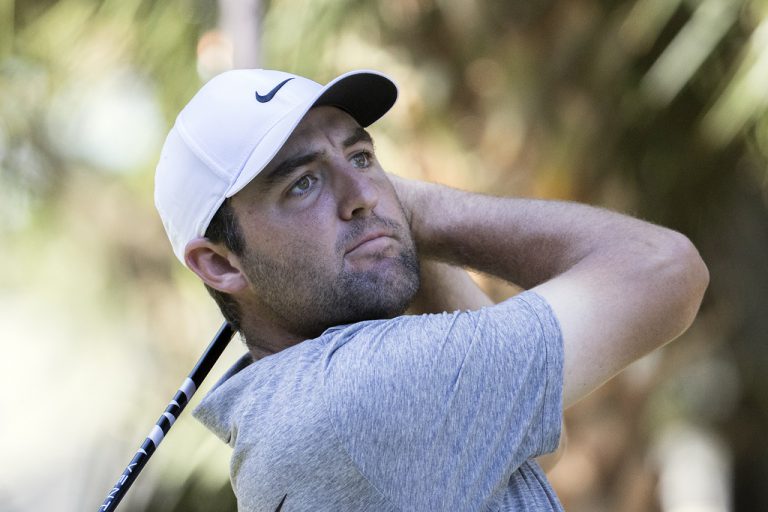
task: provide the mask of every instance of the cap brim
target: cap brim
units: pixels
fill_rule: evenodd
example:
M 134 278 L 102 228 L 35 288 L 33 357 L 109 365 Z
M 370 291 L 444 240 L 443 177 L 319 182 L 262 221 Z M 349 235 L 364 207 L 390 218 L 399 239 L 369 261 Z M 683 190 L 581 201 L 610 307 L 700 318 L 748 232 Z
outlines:
M 363 128 L 368 126 L 383 116 L 394 104 L 398 94 L 396 85 L 389 77 L 376 71 L 360 70 L 341 75 L 320 89 L 316 95 L 305 103 L 299 105 L 287 113 L 264 137 L 252 152 L 239 175 L 227 192 L 225 197 L 231 197 L 241 190 L 268 165 L 309 110 L 316 106 L 333 106 L 343 110 L 353 117 Z

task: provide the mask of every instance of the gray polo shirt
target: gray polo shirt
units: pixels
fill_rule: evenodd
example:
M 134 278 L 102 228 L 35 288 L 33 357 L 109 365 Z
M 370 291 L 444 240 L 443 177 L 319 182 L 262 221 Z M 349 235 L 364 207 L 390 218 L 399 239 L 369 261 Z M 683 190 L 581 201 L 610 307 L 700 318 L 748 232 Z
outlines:
M 527 291 L 500 304 L 477 311 L 401 317 L 331 328 L 320 336 L 253 363 L 242 362 L 231 369 L 194 411 L 196 417 L 232 447 L 231 480 L 240 511 L 275 511 L 282 500 L 282 511 L 556 511 L 563 510 L 544 474 L 532 458 L 553 451 L 558 445 L 562 415 L 562 337 L 556 318 L 545 300 Z

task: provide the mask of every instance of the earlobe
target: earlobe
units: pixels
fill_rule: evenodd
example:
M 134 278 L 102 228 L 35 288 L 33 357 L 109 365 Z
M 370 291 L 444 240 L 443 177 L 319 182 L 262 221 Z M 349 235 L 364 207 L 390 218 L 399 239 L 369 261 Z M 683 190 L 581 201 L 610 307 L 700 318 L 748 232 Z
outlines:
M 239 265 L 239 259 L 230 252 L 227 248 L 220 244 L 216 244 L 203 237 L 199 237 L 189 242 L 185 249 L 185 259 L 187 266 L 209 286 L 217 290 L 227 293 L 237 293 L 248 287 L 248 282 Z

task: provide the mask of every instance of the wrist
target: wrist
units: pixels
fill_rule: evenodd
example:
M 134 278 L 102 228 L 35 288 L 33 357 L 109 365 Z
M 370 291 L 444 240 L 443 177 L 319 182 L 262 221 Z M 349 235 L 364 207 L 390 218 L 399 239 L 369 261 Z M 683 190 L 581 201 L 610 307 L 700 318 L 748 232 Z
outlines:
M 390 174 L 388 176 L 395 190 L 402 207 L 413 237 L 418 246 L 421 242 L 422 229 L 420 220 L 423 214 L 423 208 L 419 206 L 421 193 L 419 189 L 423 183 L 422 182 Z
M 413 238 L 422 257 L 443 261 L 450 261 L 463 266 L 464 261 L 456 261 L 453 253 L 459 250 L 457 239 L 462 240 L 461 204 L 465 198 L 460 191 L 442 185 L 390 175 L 390 178 L 405 211 Z

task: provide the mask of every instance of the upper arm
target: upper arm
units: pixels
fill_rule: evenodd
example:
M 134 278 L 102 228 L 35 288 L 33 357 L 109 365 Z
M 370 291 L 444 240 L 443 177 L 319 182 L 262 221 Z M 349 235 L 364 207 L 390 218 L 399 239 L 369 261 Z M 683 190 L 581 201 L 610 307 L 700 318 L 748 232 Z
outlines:
M 564 404 L 569 406 L 599 386 L 633 361 L 678 336 L 691 324 L 699 305 L 709 276 L 695 249 L 683 236 L 673 233 L 667 246 L 651 254 L 641 262 L 623 266 L 615 260 L 607 262 L 594 261 L 574 268 L 532 289 L 549 303 L 560 324 L 564 348 Z

